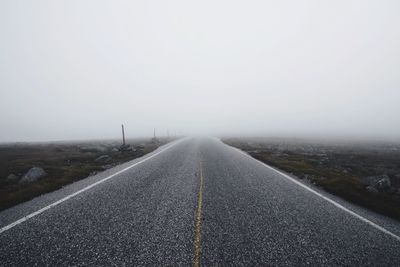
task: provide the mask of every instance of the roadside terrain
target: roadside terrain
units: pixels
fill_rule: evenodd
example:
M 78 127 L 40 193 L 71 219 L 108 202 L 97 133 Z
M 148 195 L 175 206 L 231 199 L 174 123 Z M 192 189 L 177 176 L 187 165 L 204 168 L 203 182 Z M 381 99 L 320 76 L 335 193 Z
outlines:
M 225 143 L 243 150 L 253 157 L 271 166 L 275 167 L 300 178 L 344 199 L 390 217 L 400 220 L 400 144 L 376 142 L 372 143 L 362 142 L 353 143 L 347 142 L 313 142 L 305 140 L 301 140 L 270 138 L 225 138 Z
M 0 144 L 0 210 L 6 209 L 15 205 L 29 200 L 39 195 L 56 190 L 65 185 L 87 177 L 115 166 L 127 161 L 140 157 L 156 149 L 160 146 L 168 142 L 168 140 L 162 140 L 134 139 L 128 141 L 125 146 L 121 146 L 121 143 L 115 140 L 99 141 L 65 142 L 41 143 L 22 143 Z

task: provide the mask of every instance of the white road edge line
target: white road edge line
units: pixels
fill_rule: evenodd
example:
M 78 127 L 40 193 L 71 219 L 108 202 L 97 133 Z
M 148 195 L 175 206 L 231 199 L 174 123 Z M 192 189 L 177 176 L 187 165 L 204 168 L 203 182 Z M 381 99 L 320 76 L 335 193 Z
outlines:
M 183 140 L 180 140 L 151 155 L 146 158 L 131 165 L 113 174 L 94 183 L 75 192 L 75 193 L 68 195 L 65 197 L 53 203 L 38 210 L 23 217 L 12 223 L 5 226 L 0 229 L 0 234 L 26 221 L 31 218 L 36 216 L 51 208 L 56 206 L 94 187 L 130 169 L 164 152 L 182 141 Z
M 400 236 L 397 235 L 377 224 L 369 220 L 354 212 L 333 200 L 325 196 L 293 178 L 286 174 L 260 161 L 252 157 L 248 154 L 241 150 L 237 148 L 230 146 L 232 148 L 238 151 L 247 157 L 255 161 L 271 170 L 272 170 L 286 178 L 292 182 L 298 185 L 312 193 L 318 196 L 337 207 L 338 208 L 346 212 L 364 222 L 384 233 L 394 238 L 398 241 L 400 241 Z

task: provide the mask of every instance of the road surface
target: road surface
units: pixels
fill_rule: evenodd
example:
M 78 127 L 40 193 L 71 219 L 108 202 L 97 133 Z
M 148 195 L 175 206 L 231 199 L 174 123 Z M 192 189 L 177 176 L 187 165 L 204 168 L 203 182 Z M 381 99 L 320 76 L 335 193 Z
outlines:
M 303 265 L 356 266 L 364 265 L 383 266 L 400 266 L 400 224 L 388 218 L 372 213 L 314 189 L 310 189 L 294 179 L 276 171 L 213 138 L 188 138 L 167 145 L 150 154 L 97 175 L 80 181 L 55 192 L 44 195 L 0 213 L 0 266 L 69 265 L 79 266 L 164 265 L 183 266 L 246 265 L 299 266 Z

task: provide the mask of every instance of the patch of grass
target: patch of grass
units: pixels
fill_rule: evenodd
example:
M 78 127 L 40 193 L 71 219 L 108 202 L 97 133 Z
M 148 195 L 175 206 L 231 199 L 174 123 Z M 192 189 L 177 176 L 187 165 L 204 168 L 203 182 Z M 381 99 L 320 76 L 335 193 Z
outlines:
M 56 190 L 68 184 L 87 177 L 93 173 L 99 172 L 122 163 L 142 156 L 156 149 L 161 145 L 166 143 L 166 141 L 156 144 L 149 142 L 137 142 L 131 144 L 136 150 L 120 152 L 116 150 L 118 143 L 91 143 L 65 144 L 13 144 L 0 146 L 0 211 L 31 199 L 42 194 Z M 37 166 L 42 168 L 46 171 L 47 175 L 35 182 L 27 184 L 19 184 L 18 181 L 9 181 L 5 178 L 12 173 L 21 176 L 27 172 L 32 166 Z M 108 162 L 96 161 L 95 159 L 103 155 L 111 156 Z M 100 146 L 103 149 L 96 149 Z
M 325 153 L 321 153 L 313 146 L 314 153 L 304 153 L 303 148 L 290 150 L 278 149 L 274 145 L 259 143 L 249 145 L 247 142 L 235 140 L 223 140 L 228 144 L 238 148 L 247 152 L 253 157 L 267 164 L 275 167 L 292 174 L 302 179 L 306 179 L 312 183 L 328 192 L 354 203 L 374 211 L 396 219 L 400 221 L 400 201 L 392 196 L 393 194 L 386 192 L 372 193 L 366 190 L 360 179 L 361 176 L 377 173 L 383 169 L 390 173 L 391 169 L 396 174 L 399 159 L 394 157 L 392 153 L 374 153 L 372 157 L 370 152 L 358 151 L 354 154 L 345 151 L 335 152 L 327 156 Z

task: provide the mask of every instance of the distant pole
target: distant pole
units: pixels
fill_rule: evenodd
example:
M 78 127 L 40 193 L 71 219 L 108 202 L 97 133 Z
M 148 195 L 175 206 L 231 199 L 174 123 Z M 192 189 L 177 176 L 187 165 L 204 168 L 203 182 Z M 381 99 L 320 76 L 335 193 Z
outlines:
M 124 147 L 126 143 L 125 142 L 125 135 L 124 130 L 124 126 L 122 123 L 122 133 L 123 141 L 123 145 Z
M 156 129 L 154 127 L 153 136 L 155 139 L 156 137 Z

